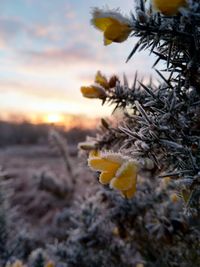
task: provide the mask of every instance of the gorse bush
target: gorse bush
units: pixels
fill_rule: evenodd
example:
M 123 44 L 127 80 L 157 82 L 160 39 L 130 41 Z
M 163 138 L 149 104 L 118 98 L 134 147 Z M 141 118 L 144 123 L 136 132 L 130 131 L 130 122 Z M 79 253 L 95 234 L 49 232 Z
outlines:
M 114 127 L 103 121 L 104 130 L 96 139 L 92 149 L 99 150 L 96 155 L 89 156 L 89 166 L 96 170 L 101 172 L 100 183 L 109 183 L 111 187 L 119 190 L 128 198 L 134 195 L 133 185 L 137 175 L 143 176 L 147 170 L 157 177 L 170 177 L 177 186 L 178 193 L 185 203 L 185 211 L 199 216 L 199 207 L 200 155 L 199 150 L 200 146 L 199 107 L 200 100 L 199 87 L 199 71 L 200 63 L 199 52 L 200 46 L 199 39 L 200 33 L 199 29 L 200 23 L 200 5 L 198 1 L 153 1 L 152 6 L 147 8 L 142 0 L 137 3 L 135 13 L 128 18 L 121 15 L 118 10 L 113 10 L 94 8 L 91 23 L 99 30 L 103 32 L 104 44 L 108 45 L 114 42 L 124 42 L 130 36 L 139 39 L 128 57 L 127 62 L 131 59 L 136 51 L 148 50 L 157 57 L 154 67 L 162 60 L 165 67 L 164 71 L 156 70 L 162 81 L 156 86 L 151 80 L 145 84 L 135 76 L 133 85 L 130 86 L 125 76 L 123 83 L 115 75 L 109 80 L 98 71 L 94 85 L 80 88 L 84 97 L 103 99 L 103 104 L 110 104 L 114 106 L 114 110 L 119 109 L 123 112 L 123 119 Z M 135 162 L 136 168 L 131 169 L 130 160 Z M 132 188 L 132 193 L 127 195 L 126 192 Z M 112 154 L 113 150 L 120 155 Z
M 131 60 L 136 52 L 147 50 L 156 57 L 153 67 L 160 79 L 159 84 L 154 84 L 151 78 L 147 83 L 141 82 L 136 73 L 131 86 L 125 75 L 122 82 L 115 74 L 109 79 L 98 71 L 95 77 L 94 84 L 82 87 L 81 91 L 84 97 L 101 99 L 103 104 L 113 105 L 113 110 L 120 110 L 123 115 L 117 125 L 102 119 L 102 131 L 94 138 L 81 145 L 83 149 L 89 151 L 88 164 L 93 170 L 97 171 L 100 183 L 109 187 L 105 187 L 107 198 L 106 202 L 112 202 L 111 206 L 107 205 L 109 215 L 104 215 L 106 220 L 115 224 L 115 232 L 123 243 L 121 250 L 114 240 L 110 241 L 108 251 L 115 245 L 121 253 L 117 264 L 113 262 L 113 253 L 106 259 L 110 266 L 137 266 L 138 262 L 143 266 L 199 266 L 200 262 L 199 246 L 200 205 L 200 189 L 199 185 L 200 177 L 200 129 L 199 125 L 200 83 L 199 77 L 200 67 L 199 51 L 200 47 L 200 1 L 159 1 L 155 0 L 148 4 L 142 0 L 137 2 L 135 10 L 129 18 L 124 16 L 117 10 L 93 8 L 91 24 L 103 33 L 104 44 L 109 45 L 113 42 L 120 43 L 126 41 L 130 37 L 137 38 L 137 42 L 128 56 L 127 61 Z M 109 190 L 116 189 L 121 193 L 121 198 L 115 193 Z M 162 61 L 163 71 L 155 69 Z M 140 256 L 137 262 L 137 252 Z M 102 232 L 106 231 L 102 227 Z

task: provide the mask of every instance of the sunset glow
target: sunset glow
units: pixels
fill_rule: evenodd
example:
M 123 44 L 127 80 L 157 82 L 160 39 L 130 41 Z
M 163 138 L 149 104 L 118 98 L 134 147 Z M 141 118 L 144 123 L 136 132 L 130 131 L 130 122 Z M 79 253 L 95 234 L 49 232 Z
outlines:
M 62 115 L 60 114 L 53 113 L 51 114 L 47 114 L 44 118 L 44 122 L 52 124 L 58 124 L 62 123 L 62 124 L 64 123 L 64 119 Z

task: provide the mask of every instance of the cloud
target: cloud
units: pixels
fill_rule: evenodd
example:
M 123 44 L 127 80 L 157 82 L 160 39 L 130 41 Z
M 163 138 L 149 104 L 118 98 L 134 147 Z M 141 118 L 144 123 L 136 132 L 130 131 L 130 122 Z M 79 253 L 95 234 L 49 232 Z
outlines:
M 78 48 L 68 47 L 70 48 L 62 49 L 57 48 L 53 49 L 47 49 L 43 51 L 39 52 L 35 51 L 28 51 L 22 52 L 23 59 L 31 64 L 36 65 L 40 64 L 45 65 L 52 65 L 59 64 L 63 65 L 67 64 L 67 65 L 71 64 L 75 64 L 87 61 L 91 61 L 94 57 L 94 55 L 92 51 L 88 49 L 82 48 Z
M 16 81 L 12 80 L 1 80 L 0 83 L 0 94 L 3 94 L 7 92 L 14 92 L 18 94 L 24 95 L 28 95 L 31 97 L 39 97 L 40 99 L 59 100 L 67 98 L 69 99 L 70 95 L 65 88 L 60 87 L 58 88 L 55 84 L 51 86 L 43 83 L 34 83 L 33 81 L 29 82 L 25 81 L 26 82 L 21 82 L 17 80 Z
M 18 34 L 22 29 L 23 27 L 21 21 L 17 18 L 0 17 L 0 42 L 1 44 L 6 46 L 7 44 L 11 44 L 14 39 L 15 39 Z
M 21 47 L 25 49 L 26 43 L 27 45 L 28 42 L 29 46 L 34 46 L 34 42 L 42 43 L 44 40 L 47 41 L 47 44 L 50 45 L 62 40 L 63 37 L 65 32 L 65 29 L 63 29 L 57 25 L 49 25 L 43 24 L 38 22 L 34 24 L 27 22 L 21 18 L 16 16 L 17 17 L 5 17 L 1 16 L 0 19 L 0 43 L 1 47 L 7 47 L 7 46 L 11 47 L 16 50 L 19 45 L 19 39 L 20 41 Z

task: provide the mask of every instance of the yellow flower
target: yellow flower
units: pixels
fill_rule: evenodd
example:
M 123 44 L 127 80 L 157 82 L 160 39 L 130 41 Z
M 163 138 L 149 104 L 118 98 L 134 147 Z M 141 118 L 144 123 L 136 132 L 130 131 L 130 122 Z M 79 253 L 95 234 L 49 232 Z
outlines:
M 177 203 L 179 200 L 179 198 L 176 193 L 174 193 L 170 195 L 170 199 L 173 203 Z
M 152 0 L 152 4 L 154 9 L 158 11 L 159 11 L 165 15 L 171 16 L 172 15 L 176 15 L 181 7 L 185 7 L 187 5 L 187 1 L 185 0 Z
M 168 177 L 163 178 L 161 181 L 161 188 L 163 189 L 167 189 L 167 188 L 169 185 L 171 181 L 171 178 L 167 176 Z
M 82 95 L 87 98 L 94 98 L 105 99 L 106 97 L 106 93 L 103 87 L 102 87 L 98 85 L 92 85 L 90 86 L 82 86 L 80 90 L 81 90 Z
M 92 13 L 93 18 L 92 18 L 91 22 L 96 28 L 104 33 L 104 44 L 107 45 L 112 44 L 110 43 L 115 42 L 119 43 L 125 41 L 128 37 L 133 29 L 131 23 L 131 21 L 123 16 L 117 11 L 109 11 L 102 10 L 98 8 L 95 8 Z
M 119 236 L 120 232 L 119 234 L 119 228 L 117 226 L 112 229 L 112 234 L 115 236 Z
M 112 77 L 108 80 L 105 76 L 102 75 L 100 71 L 98 71 L 95 77 L 95 83 L 99 84 L 100 85 L 106 90 L 107 90 L 116 86 L 117 81 L 119 81 L 118 77 L 116 75 L 110 76 Z
M 95 77 L 95 82 L 101 85 L 103 88 L 108 89 L 109 89 L 109 84 L 106 77 L 102 75 L 100 71 L 98 71 Z
M 46 267 L 55 267 L 55 266 L 54 262 L 50 261 L 49 260 L 45 266 Z
M 100 183 L 105 184 L 103 185 L 110 184 L 110 187 L 119 190 L 122 194 L 125 197 L 129 199 L 133 197 L 136 191 L 136 185 L 137 179 L 138 167 L 137 163 L 130 159 L 126 157 L 124 157 L 120 154 L 114 153 L 97 153 L 99 154 L 92 156 L 91 154 L 88 160 L 88 164 L 93 170 L 101 172 L 99 179 Z
M 84 97 L 89 98 L 96 98 L 105 100 L 107 96 L 106 90 L 108 90 L 111 88 L 115 87 L 117 82 L 119 81 L 118 77 L 114 75 L 113 75 L 108 81 L 106 77 L 102 75 L 100 71 L 98 71 L 95 77 L 95 82 L 93 85 L 87 86 L 82 86 L 80 89 L 81 92 Z
M 135 162 L 131 161 L 130 161 L 123 164 L 116 174 L 116 177 L 112 179 L 110 185 L 114 188 L 120 190 L 121 190 L 121 192 L 125 197 L 129 199 L 130 198 L 134 195 L 136 191 L 137 175 L 138 168 Z

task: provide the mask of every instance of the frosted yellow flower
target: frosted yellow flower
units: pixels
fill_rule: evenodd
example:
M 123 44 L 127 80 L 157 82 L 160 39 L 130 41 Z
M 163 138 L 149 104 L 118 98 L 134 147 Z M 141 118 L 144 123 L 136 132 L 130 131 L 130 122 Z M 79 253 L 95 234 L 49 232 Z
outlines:
M 91 22 L 96 28 L 104 33 L 104 44 L 107 45 L 112 44 L 110 43 L 115 42 L 119 43 L 125 41 L 128 37 L 133 29 L 131 23 L 131 21 L 127 18 L 123 16 L 116 10 L 117 11 L 104 10 L 97 8 L 95 8 L 92 13 L 92 18 Z
M 98 153 L 97 156 L 92 156 L 91 154 L 88 160 L 88 164 L 93 170 L 102 172 L 99 178 L 99 179 L 102 184 L 108 184 L 115 175 L 118 169 L 120 168 L 124 161 L 119 155 L 120 154 L 110 153 L 109 154 L 103 153 Z
M 152 4 L 154 9 L 158 11 L 159 11 L 165 15 L 171 16 L 172 15 L 176 15 L 181 7 L 185 7 L 187 5 L 187 1 L 185 0 L 152 0 Z
M 90 86 L 82 86 L 80 90 L 81 90 L 82 95 L 87 98 L 94 98 L 105 99 L 106 97 L 106 93 L 103 87 L 102 87 L 98 85 L 92 85 Z
M 111 181 L 110 185 L 114 188 L 120 190 L 123 195 L 127 198 L 132 198 L 134 195 L 136 191 L 137 175 L 138 168 L 136 163 L 132 161 L 131 161 L 124 163 L 121 167 L 117 172 L 116 175 Z
M 123 196 L 129 199 L 133 197 L 136 191 L 136 185 L 137 179 L 138 167 L 137 163 L 130 159 L 126 157 L 124 157 L 120 154 L 114 153 L 98 153 L 97 155 L 91 156 L 91 154 L 88 160 L 88 164 L 93 170 L 101 172 L 99 179 L 100 183 L 105 184 L 103 185 L 109 184 L 111 188 L 117 189 L 121 192 Z

